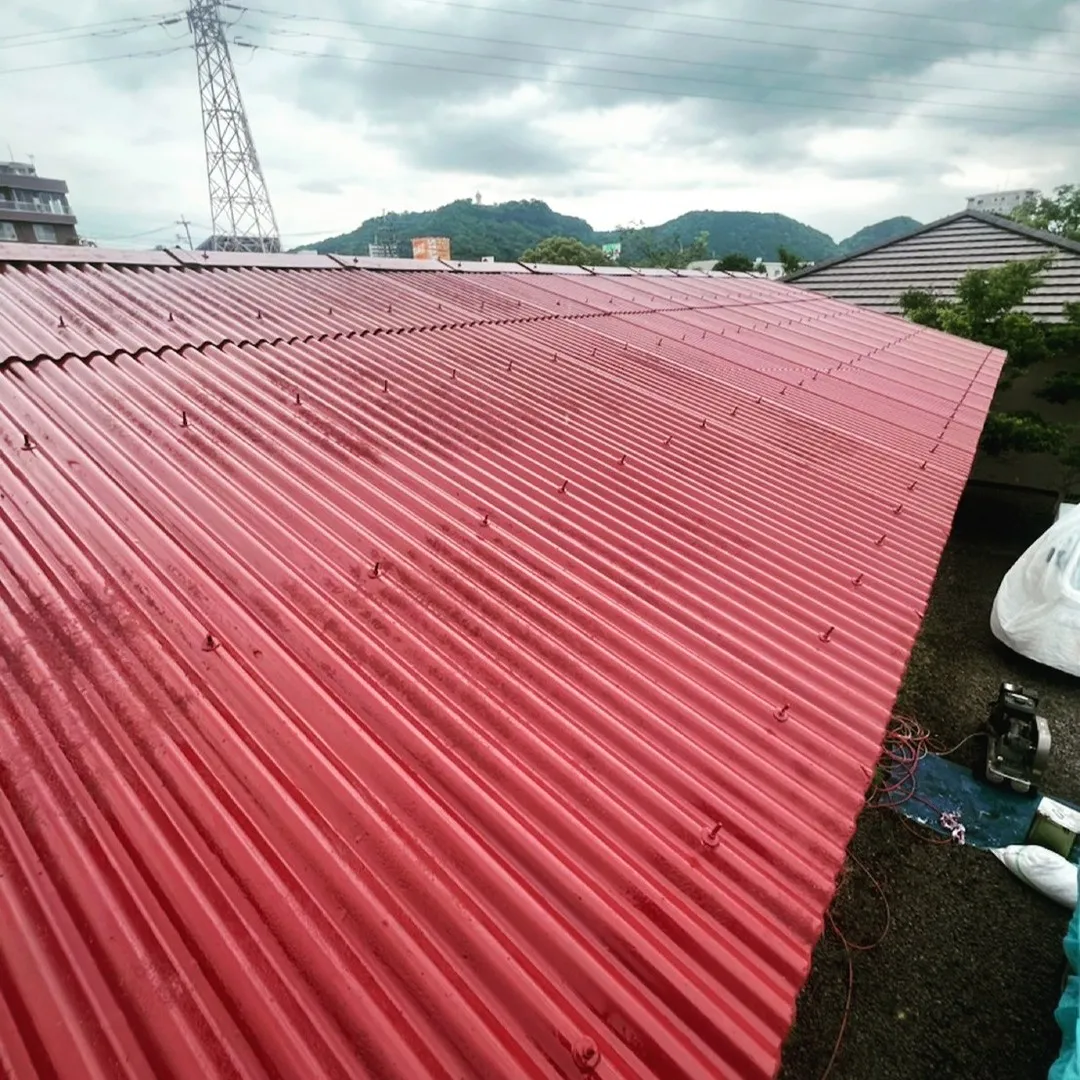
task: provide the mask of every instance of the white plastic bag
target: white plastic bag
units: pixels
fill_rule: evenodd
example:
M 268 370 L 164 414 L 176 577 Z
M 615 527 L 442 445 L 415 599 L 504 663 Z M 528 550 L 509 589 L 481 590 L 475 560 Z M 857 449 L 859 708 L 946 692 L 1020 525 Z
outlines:
M 994 636 L 1023 656 L 1074 675 L 1080 675 L 1080 513 L 1075 512 L 1064 515 L 1020 557 L 1003 578 L 992 607 L 990 625 Z
M 1011 872 L 1040 892 L 1069 909 L 1076 909 L 1078 896 L 1078 868 L 1062 856 L 1038 845 L 1012 845 L 991 850 Z

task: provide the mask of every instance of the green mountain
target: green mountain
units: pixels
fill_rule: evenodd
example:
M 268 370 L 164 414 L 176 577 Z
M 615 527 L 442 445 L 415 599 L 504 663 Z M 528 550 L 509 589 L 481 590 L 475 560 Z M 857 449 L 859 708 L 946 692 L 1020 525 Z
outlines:
M 305 250 L 352 255 L 367 255 L 369 243 L 398 244 L 402 256 L 411 254 L 409 243 L 415 237 L 437 236 L 450 238 L 452 257 L 475 261 L 492 254 L 498 261 L 516 261 L 526 249 L 548 236 L 569 236 L 593 244 L 595 233 L 590 224 L 582 219 L 557 213 L 540 200 L 514 201 L 486 206 L 464 198 L 431 211 L 394 213 L 366 220 L 356 230 L 306 246 Z
M 912 218 L 905 216 L 898 216 L 864 227 L 838 244 L 839 254 L 850 254 L 875 245 L 883 243 L 918 229 L 923 224 Z
M 659 247 L 674 242 L 689 244 L 703 231 L 709 234 L 710 254 L 719 256 L 734 252 L 742 253 L 753 259 L 776 261 L 779 247 L 785 247 L 805 260 L 818 261 L 835 256 L 838 252 L 836 243 L 828 235 L 781 214 L 740 211 L 692 211 L 651 229 L 644 230 Z M 624 244 L 623 259 L 632 263 L 638 246 L 631 235 Z M 600 243 L 617 240 L 618 235 L 613 234 L 599 234 Z
M 778 248 L 785 247 L 806 261 L 821 261 L 901 234 L 919 225 L 913 219 L 900 217 L 868 226 L 838 245 L 830 236 L 782 214 L 738 211 L 692 211 L 659 225 L 621 236 L 617 231 L 599 232 L 582 219 L 557 213 L 541 200 L 527 200 L 485 205 L 464 198 L 431 211 L 388 214 L 364 221 L 357 229 L 307 246 L 302 249 L 341 254 L 368 255 L 368 244 L 387 244 L 403 255 L 410 254 L 409 241 L 418 236 L 441 236 L 450 238 L 453 258 L 475 261 L 489 255 L 501 261 L 516 261 L 527 248 L 550 236 L 571 236 L 591 245 L 623 240 L 622 261 L 631 262 L 649 245 L 691 244 L 702 231 L 709 234 L 710 255 L 721 256 L 734 251 L 768 261 L 776 260 Z

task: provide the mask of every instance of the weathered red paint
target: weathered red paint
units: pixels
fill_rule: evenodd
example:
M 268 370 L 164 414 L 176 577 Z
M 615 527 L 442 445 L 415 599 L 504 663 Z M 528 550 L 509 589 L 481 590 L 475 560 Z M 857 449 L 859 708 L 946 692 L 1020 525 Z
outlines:
M 0 950 L 0 1052 L 16 1077 L 460 1077 L 747 1078 L 772 1076 L 1003 358 L 999 353 L 779 285 L 745 278 L 432 272 L 109 265 L 7 265 L 0 274 Z

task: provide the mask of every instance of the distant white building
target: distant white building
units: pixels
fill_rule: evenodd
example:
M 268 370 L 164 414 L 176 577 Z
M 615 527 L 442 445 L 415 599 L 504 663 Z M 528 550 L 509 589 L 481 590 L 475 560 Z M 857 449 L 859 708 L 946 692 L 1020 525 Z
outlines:
M 1026 202 L 1037 197 L 1040 192 L 1035 189 L 1015 189 L 971 196 L 967 200 L 967 209 L 984 212 L 999 214 L 1009 214 Z
M 783 265 L 778 262 L 771 262 L 758 259 L 756 265 L 763 268 L 763 275 L 771 279 L 777 279 L 783 277 Z M 704 260 L 697 260 L 688 264 L 688 269 L 710 271 L 717 265 L 718 259 L 713 258 Z

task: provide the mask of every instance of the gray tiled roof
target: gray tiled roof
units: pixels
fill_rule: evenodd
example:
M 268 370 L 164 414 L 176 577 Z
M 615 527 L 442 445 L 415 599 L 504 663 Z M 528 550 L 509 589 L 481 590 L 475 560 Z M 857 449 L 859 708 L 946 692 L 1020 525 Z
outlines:
M 1044 276 L 1044 284 L 1030 295 L 1021 308 L 1042 321 L 1063 322 L 1063 304 L 1080 301 L 1080 244 L 991 215 L 968 210 L 923 227 L 907 235 L 837 259 L 815 265 L 787 279 L 800 287 L 882 312 L 899 313 L 899 296 L 908 289 L 926 289 L 945 299 L 951 297 L 958 281 L 968 269 L 990 269 L 1010 261 L 1030 259 L 1051 253 L 1056 259 Z

